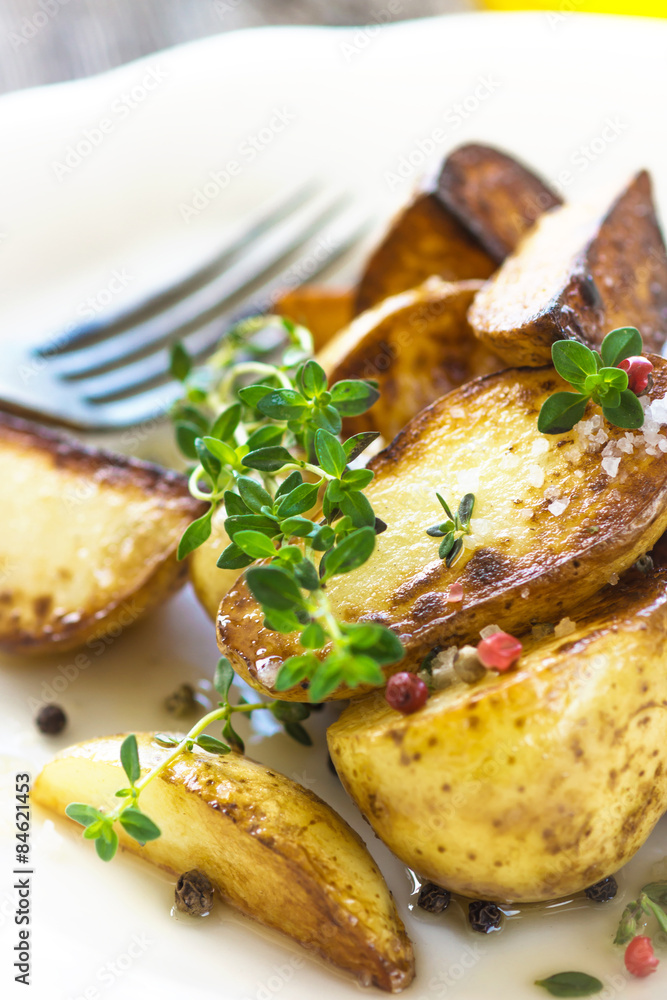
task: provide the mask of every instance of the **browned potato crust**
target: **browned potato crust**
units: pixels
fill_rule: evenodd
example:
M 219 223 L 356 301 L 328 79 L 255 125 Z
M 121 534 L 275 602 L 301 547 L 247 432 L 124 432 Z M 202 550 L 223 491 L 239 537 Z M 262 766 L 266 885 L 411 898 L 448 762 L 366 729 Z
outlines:
M 464 895 L 502 901 L 539 901 L 577 893 L 621 868 L 643 844 L 667 805 L 667 675 L 664 668 L 667 633 L 667 574 L 663 568 L 645 575 L 630 570 L 616 586 L 608 586 L 570 614 L 576 624 L 568 636 L 524 640 L 524 652 L 516 668 L 505 674 L 489 674 L 473 686 L 460 681 L 432 695 L 424 708 L 407 717 L 390 708 L 380 692 L 354 703 L 328 731 L 329 747 L 341 780 L 377 834 L 401 860 L 427 878 Z
M 307 328 L 312 334 L 315 352 L 321 350 L 339 330 L 346 326 L 352 320 L 353 293 L 351 289 L 312 285 L 303 285 L 283 292 L 277 299 L 274 308 L 276 313 L 286 317 Z
M 491 147 L 479 144 L 468 144 L 457 149 L 447 157 L 438 180 L 437 189 L 440 200 L 478 240 L 480 244 L 496 262 L 500 263 L 515 250 L 521 238 L 542 213 L 561 204 L 562 200 L 546 183 L 514 158 Z
M 477 296 L 468 315 L 476 335 L 509 364 L 540 365 L 550 360 L 552 342 L 563 338 L 579 340 L 595 349 L 611 329 L 633 325 L 641 331 L 646 351 L 661 352 L 667 333 L 667 254 L 655 211 L 649 175 L 642 170 L 604 212 L 588 206 L 568 205 L 545 215 Z
M 206 509 L 189 495 L 186 478 L 150 464 L 102 450 L 85 447 L 70 438 L 14 417 L 0 415 L 0 489 L 2 497 L 2 524 L 0 528 L 0 649 L 26 654 L 72 649 L 98 637 L 122 631 L 186 581 L 188 564 L 176 561 L 176 546 L 186 526 Z
M 417 288 L 395 295 L 358 317 L 327 344 L 317 357 L 332 383 L 344 379 L 376 379 L 381 392 L 380 398 L 366 414 L 344 419 L 345 436 L 376 429 L 388 442 L 423 408 L 448 391 L 477 376 L 499 370 L 504 365 L 472 333 L 466 318 L 468 308 L 481 285 L 478 281 L 448 283 L 434 276 Z
M 510 251 L 514 250 L 520 237 L 542 212 L 560 203 L 560 199 L 544 182 L 516 160 L 490 147 L 472 143 L 454 151 L 445 161 L 438 180 L 416 195 L 410 204 L 396 216 L 378 247 L 368 260 L 357 289 L 354 307 L 355 314 L 365 311 L 385 298 L 420 284 L 433 274 L 450 281 L 487 278 Z
M 615 573 L 622 573 L 667 530 L 667 454 L 650 455 L 640 443 L 612 479 L 602 466 L 602 454 L 575 449 L 575 431 L 548 437 L 537 432 L 537 416 L 544 399 L 565 386 L 552 368 L 509 370 L 475 380 L 448 394 L 418 415 L 370 465 L 377 475 L 365 491 L 375 511 L 389 528 L 377 537 L 376 549 L 362 571 L 334 578 L 327 587 L 336 616 L 348 621 L 373 620 L 391 627 L 403 641 L 407 655 L 397 669 L 414 669 L 434 646 L 475 641 L 482 626 L 498 622 L 511 633 L 525 629 L 532 620 L 556 620 L 596 592 Z M 218 617 L 218 643 L 239 673 L 255 687 L 275 697 L 274 677 L 284 659 L 301 651 L 297 633 L 282 635 L 262 628 L 263 615 L 241 579 L 222 601 Z M 454 506 L 469 489 L 476 495 L 472 545 L 450 569 L 438 557 L 438 542 L 424 532 L 440 515 L 434 491 L 439 490 Z M 649 399 L 667 395 L 667 361 L 652 355 L 654 382 Z M 456 581 L 463 587 L 463 601 L 450 604 L 447 590 Z M 566 509 L 555 515 L 548 507 L 556 495 L 567 499 Z M 307 691 L 299 686 L 280 696 L 305 701 Z M 608 439 L 619 440 L 626 432 L 606 424 Z M 342 686 L 332 697 L 358 696 Z M 535 471 L 543 480 L 536 486 Z

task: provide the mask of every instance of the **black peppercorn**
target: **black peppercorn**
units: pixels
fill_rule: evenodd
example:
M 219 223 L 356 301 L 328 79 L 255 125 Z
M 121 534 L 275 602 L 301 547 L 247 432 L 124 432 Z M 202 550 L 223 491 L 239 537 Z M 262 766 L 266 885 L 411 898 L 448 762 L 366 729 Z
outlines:
M 616 880 L 613 876 L 609 876 L 592 885 L 585 890 L 585 894 L 587 898 L 597 903 L 602 903 L 610 901 L 617 895 L 618 887 Z
M 213 904 L 214 888 L 207 876 L 199 870 L 195 869 L 181 875 L 178 880 L 175 892 L 175 905 L 178 910 L 193 915 L 204 915 L 209 912 Z
M 428 912 L 438 914 L 447 909 L 451 900 L 451 893 L 447 890 L 439 886 L 432 882 L 425 882 L 421 888 L 418 899 L 418 906 Z
M 193 687 L 189 684 L 183 683 L 171 694 L 165 700 L 165 708 L 169 713 L 178 718 L 184 717 L 191 713 L 197 708 L 197 704 Z
M 57 735 L 64 729 L 67 723 L 67 718 L 63 710 L 60 706 L 53 704 L 47 704 L 41 709 L 36 717 L 36 723 L 37 727 L 43 734 L 50 735 Z
M 498 906 L 490 901 L 480 900 L 475 900 L 469 903 L 469 920 L 471 928 L 476 931 L 482 933 L 488 933 L 501 929 L 502 913 Z

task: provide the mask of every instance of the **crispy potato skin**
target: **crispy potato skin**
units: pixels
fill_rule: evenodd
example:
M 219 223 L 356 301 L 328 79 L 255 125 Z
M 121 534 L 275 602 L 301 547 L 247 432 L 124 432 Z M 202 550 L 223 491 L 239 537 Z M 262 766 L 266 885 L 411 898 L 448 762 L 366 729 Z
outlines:
M 351 289 L 312 285 L 302 285 L 284 292 L 277 300 L 274 307 L 275 312 L 304 326 L 311 332 L 315 351 L 321 350 L 334 336 L 339 331 L 351 321 L 353 313 L 353 293 Z
M 330 753 L 345 786 L 378 835 L 400 859 L 427 878 L 467 896 L 513 902 L 546 900 L 577 892 L 620 869 L 642 845 L 667 805 L 667 677 L 664 670 L 667 629 L 667 575 L 663 569 L 645 577 L 631 570 L 617 587 L 607 587 L 571 615 L 578 628 L 565 638 L 528 639 L 518 667 L 505 675 L 491 674 L 473 686 L 462 682 L 432 695 L 423 709 L 406 717 L 390 708 L 380 692 L 353 703 L 328 730 Z
M 0 648 L 14 653 L 33 654 L 76 648 L 94 638 L 119 632 L 161 602 L 187 579 L 187 564 L 176 562 L 176 545 L 186 526 L 206 508 L 189 496 L 186 478 L 153 465 L 101 450 L 88 448 L 40 426 L 0 414 L 0 480 L 3 492 L 0 561 L 3 570 L 0 588 Z M 26 481 L 30 483 L 30 498 L 24 495 Z
M 230 541 L 223 525 L 227 514 L 221 504 L 213 515 L 211 535 L 208 540 L 193 552 L 190 558 L 190 576 L 197 598 L 213 621 L 215 621 L 221 601 L 238 579 L 242 570 L 226 570 L 217 567 L 217 560 Z
M 409 204 L 396 216 L 376 249 L 369 257 L 357 288 L 354 305 L 354 315 L 364 312 L 383 300 L 398 293 L 417 286 L 435 274 L 449 281 L 486 278 L 495 270 L 495 263 L 464 227 L 442 204 L 434 193 L 426 191 L 417 194 Z
M 452 152 L 445 161 L 437 183 L 438 198 L 477 240 L 496 262 L 500 263 L 515 250 L 520 240 L 541 214 L 561 204 L 562 200 L 544 181 L 514 158 L 494 148 L 480 144 L 467 144 Z
M 468 316 L 477 336 L 511 365 L 540 365 L 550 361 L 552 343 L 559 339 L 574 339 L 596 348 L 612 328 L 629 325 L 639 328 L 646 351 L 661 352 L 667 333 L 667 253 L 656 216 L 649 175 L 642 170 L 603 214 L 591 209 L 587 214 L 578 206 L 567 206 L 546 214 L 476 297 Z
M 331 384 L 344 379 L 376 379 L 381 392 L 380 398 L 366 414 L 344 419 L 344 434 L 348 436 L 363 431 L 376 430 L 389 442 L 419 411 L 442 395 L 474 377 L 499 370 L 504 364 L 474 336 L 465 315 L 482 282 L 474 281 L 451 283 L 431 277 L 423 285 L 392 297 L 358 317 L 327 344 L 317 359 L 326 371 Z
M 468 144 L 457 149 L 446 159 L 436 183 L 428 183 L 395 218 L 381 242 L 368 260 L 357 289 L 354 307 L 355 315 L 368 309 L 390 296 L 414 287 L 435 275 L 451 281 L 488 278 L 506 255 L 515 249 L 519 240 L 541 213 L 560 203 L 558 196 L 538 177 L 517 161 L 493 148 L 478 144 Z
M 613 573 L 621 573 L 658 540 L 667 526 L 667 456 L 636 449 L 612 480 L 602 469 L 600 453 L 582 453 L 572 462 L 573 432 L 548 437 L 537 432 L 537 415 L 545 397 L 565 387 L 553 368 L 510 370 L 475 380 L 442 398 L 418 415 L 387 449 L 369 463 L 377 475 L 366 491 L 376 513 L 389 527 L 377 537 L 375 552 L 361 570 L 331 580 L 327 590 L 336 614 L 347 621 L 369 620 L 384 623 L 399 635 L 407 652 L 404 661 L 388 670 L 414 669 L 434 646 L 476 641 L 480 629 L 492 622 L 515 634 L 535 620 L 556 621 L 600 589 Z M 300 651 L 298 636 L 270 632 L 262 627 L 262 613 L 241 579 L 222 602 L 218 616 L 218 643 L 240 674 L 258 689 L 275 697 L 275 676 L 283 659 Z M 450 570 L 438 557 L 437 544 L 424 530 L 439 519 L 438 489 L 455 505 L 470 488 L 476 495 L 475 515 L 486 528 L 472 535 L 479 547 L 466 551 Z M 651 399 L 667 395 L 667 361 L 652 355 L 655 376 Z M 556 487 L 569 504 L 560 517 L 551 514 L 544 490 Z M 463 601 L 449 604 L 446 592 L 454 582 L 462 583 Z M 279 697 L 305 701 L 308 692 L 299 686 Z M 529 485 L 534 466 L 545 474 L 542 487 Z M 340 688 L 333 697 L 355 697 L 363 691 Z M 609 438 L 620 438 L 625 432 L 607 425 Z
M 142 808 L 161 828 L 162 836 L 142 847 L 123 832 L 119 832 L 122 847 L 177 876 L 196 867 L 207 874 L 227 902 L 264 925 L 280 930 L 323 958 L 384 990 L 397 992 L 409 985 L 414 975 L 414 959 L 411 945 L 380 872 L 357 834 L 321 799 L 288 778 L 235 752 L 223 758 L 197 750 L 182 755 L 144 790 L 141 799 Z M 115 791 L 126 783 L 119 759 L 122 735 L 93 740 L 64 750 L 39 774 L 31 794 L 36 803 L 62 814 L 70 801 L 84 801 L 113 806 Z M 153 742 L 151 733 L 138 735 L 140 759 L 144 770 L 153 766 L 170 753 Z

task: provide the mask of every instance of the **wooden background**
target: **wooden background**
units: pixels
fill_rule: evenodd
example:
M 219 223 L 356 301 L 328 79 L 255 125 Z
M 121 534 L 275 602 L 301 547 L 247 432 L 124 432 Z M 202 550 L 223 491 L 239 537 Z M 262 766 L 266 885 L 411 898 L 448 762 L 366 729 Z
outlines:
M 473 9 L 473 0 L 0 0 L 0 92 L 69 79 L 96 73 L 165 47 L 232 29 L 271 24 L 362 24 Z

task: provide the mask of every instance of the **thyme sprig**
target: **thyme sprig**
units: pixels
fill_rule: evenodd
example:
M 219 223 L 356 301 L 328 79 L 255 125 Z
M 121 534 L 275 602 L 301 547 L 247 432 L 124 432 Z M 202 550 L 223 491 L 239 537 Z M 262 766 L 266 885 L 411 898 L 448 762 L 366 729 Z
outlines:
M 182 347 L 174 349 L 171 372 L 184 382 L 185 397 L 174 410 L 177 439 L 185 455 L 199 460 L 189 477 L 192 495 L 209 501 L 209 511 L 187 528 L 179 547 L 179 558 L 185 557 L 210 536 L 212 514 L 222 502 L 227 516 L 224 525 L 230 541 L 216 563 L 221 569 L 247 569 L 246 578 L 249 589 L 262 608 L 265 628 L 283 633 L 299 632 L 303 652 L 284 661 L 274 685 L 279 692 L 307 681 L 310 701 L 321 701 L 343 683 L 350 687 L 383 683 L 382 667 L 402 659 L 403 647 L 394 633 L 381 625 L 338 621 L 328 598 L 327 585 L 336 576 L 351 572 L 365 563 L 374 551 L 376 534 L 385 529 L 363 491 L 375 476 L 371 469 L 350 467 L 378 435 L 369 431 L 341 440 L 342 418 L 364 414 L 380 396 L 374 381 L 344 380 L 330 386 L 322 366 L 305 356 L 312 347 L 309 332 L 280 317 L 265 317 L 236 326 L 204 372 L 194 369 Z M 256 359 L 265 348 L 256 339 L 278 325 L 288 341 L 277 362 Z
M 557 341 L 552 346 L 552 360 L 558 374 L 570 384 L 574 392 L 560 391 L 548 397 L 542 405 L 538 419 L 538 430 L 545 434 L 558 434 L 572 429 L 583 417 L 590 400 L 601 406 L 604 417 L 612 424 L 625 429 L 638 429 L 644 424 L 644 412 L 637 396 L 628 386 L 628 373 L 617 366 L 624 360 L 641 354 L 643 345 L 641 336 L 636 328 L 624 327 L 611 331 L 604 339 L 599 353 L 576 341 L 568 340 Z
M 471 519 L 475 502 L 475 496 L 471 493 L 465 494 L 461 500 L 456 515 L 453 514 L 449 506 L 442 496 L 436 492 L 436 496 L 446 516 L 445 520 L 426 529 L 426 533 L 432 537 L 441 538 L 439 549 L 439 557 L 444 560 L 448 569 L 458 560 L 463 548 L 463 536 L 472 534 Z
M 310 736 L 301 724 L 310 714 L 310 705 L 278 701 L 249 703 L 242 699 L 235 706 L 229 701 L 229 692 L 235 673 L 227 658 L 221 657 L 217 666 L 213 685 L 221 697 L 217 707 L 201 718 L 184 737 L 179 739 L 169 734 L 157 733 L 154 739 L 157 744 L 172 751 L 167 756 L 142 776 L 136 737 L 133 733 L 126 737 L 120 748 L 120 761 L 129 783 L 114 794 L 121 800 L 113 810 L 106 810 L 83 803 L 70 803 L 66 809 L 66 814 L 84 827 L 84 838 L 95 842 L 97 853 L 102 860 L 109 861 L 114 857 L 118 846 L 117 823 L 130 836 L 142 845 L 161 836 L 161 830 L 139 807 L 140 795 L 150 783 L 168 768 L 182 753 L 192 751 L 195 746 L 211 754 L 226 755 L 234 750 L 244 753 L 244 742 L 231 724 L 234 713 L 242 713 L 248 716 L 259 710 L 268 710 L 281 722 L 289 735 L 304 745 L 311 745 Z M 204 732 L 214 722 L 222 722 L 222 740 Z

